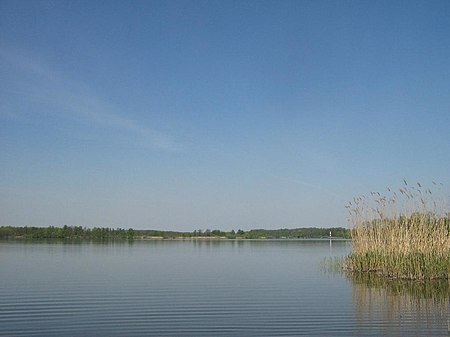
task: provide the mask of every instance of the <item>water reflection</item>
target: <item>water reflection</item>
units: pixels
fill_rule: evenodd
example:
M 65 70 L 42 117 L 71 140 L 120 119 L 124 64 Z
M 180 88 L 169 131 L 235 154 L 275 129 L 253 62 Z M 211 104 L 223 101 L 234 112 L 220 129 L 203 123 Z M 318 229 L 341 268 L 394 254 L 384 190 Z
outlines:
M 330 254 L 330 256 L 322 260 L 321 269 L 323 273 L 332 277 L 343 277 L 351 284 L 352 302 L 355 324 L 355 335 L 392 336 L 450 336 L 450 280 L 417 281 L 388 279 L 377 275 L 365 273 L 346 273 L 341 268 L 346 257 Z
M 392 280 L 369 274 L 349 274 L 345 276 L 352 282 L 352 297 L 357 322 L 362 326 L 375 322 L 379 322 L 384 335 L 402 335 L 407 331 L 417 336 L 434 336 L 450 334 L 450 305 L 449 301 L 450 289 L 450 282 L 446 280 L 423 282 L 399 280 Z

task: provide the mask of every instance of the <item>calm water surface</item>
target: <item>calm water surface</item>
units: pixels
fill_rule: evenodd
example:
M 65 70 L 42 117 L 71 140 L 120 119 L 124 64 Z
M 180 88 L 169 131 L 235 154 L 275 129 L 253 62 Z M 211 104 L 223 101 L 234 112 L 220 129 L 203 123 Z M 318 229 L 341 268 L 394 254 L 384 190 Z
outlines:
M 448 336 L 449 314 L 448 285 L 433 287 L 429 290 L 402 291 L 406 286 L 385 287 L 377 283 L 349 279 L 342 275 L 325 272 L 321 266 L 324 258 L 347 255 L 349 248 L 348 242 L 308 241 L 150 241 L 129 243 L 46 243 L 0 242 L 0 335 L 11 336 L 302 336 Z

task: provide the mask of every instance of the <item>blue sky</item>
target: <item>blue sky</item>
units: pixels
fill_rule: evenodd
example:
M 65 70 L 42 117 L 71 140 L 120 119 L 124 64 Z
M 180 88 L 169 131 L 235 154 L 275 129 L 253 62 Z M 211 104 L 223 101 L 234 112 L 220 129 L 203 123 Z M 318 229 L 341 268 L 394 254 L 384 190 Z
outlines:
M 450 183 L 450 1 L 10 1 L 0 0 L 0 225 L 72 225 L 172 229 L 176 230 L 348 226 L 345 204 L 355 196 L 401 186 L 402 180 L 431 184 L 432 180 L 444 183 L 443 194 L 447 197 Z

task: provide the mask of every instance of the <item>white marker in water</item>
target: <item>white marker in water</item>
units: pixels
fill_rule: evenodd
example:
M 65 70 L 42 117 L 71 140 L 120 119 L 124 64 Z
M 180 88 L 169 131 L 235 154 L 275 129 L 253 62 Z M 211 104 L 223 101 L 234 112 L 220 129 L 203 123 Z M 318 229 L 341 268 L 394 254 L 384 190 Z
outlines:
M 331 234 L 332 234 L 330 230 L 329 240 L 330 252 L 331 254 L 332 244 L 332 238 Z

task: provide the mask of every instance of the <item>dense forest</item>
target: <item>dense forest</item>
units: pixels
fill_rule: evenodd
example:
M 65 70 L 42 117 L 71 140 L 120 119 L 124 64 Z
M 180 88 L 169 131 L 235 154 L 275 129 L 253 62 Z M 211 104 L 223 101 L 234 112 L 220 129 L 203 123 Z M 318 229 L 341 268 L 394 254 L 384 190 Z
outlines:
M 70 226 L 56 227 L 52 226 L 46 227 L 20 227 L 4 226 L 0 228 L 0 238 L 29 239 L 85 239 L 89 240 L 100 239 L 134 239 L 135 233 L 134 229 L 128 229 L 128 230 L 120 228 L 115 229 L 107 228 L 100 228 L 96 227 L 92 228 L 88 228 L 80 226 Z
M 350 230 L 341 227 L 329 228 L 314 228 L 279 229 L 275 230 L 256 229 L 247 231 L 239 230 L 225 231 L 205 229 L 207 230 L 195 230 L 191 232 L 164 231 L 158 230 L 140 230 L 116 228 L 89 228 L 80 226 L 46 227 L 22 227 L 4 226 L 0 228 L 0 238 L 5 239 L 85 239 L 89 240 L 120 239 L 165 239 L 188 238 L 211 238 L 234 239 L 287 239 L 310 238 L 327 238 L 330 234 L 335 238 L 350 238 Z

